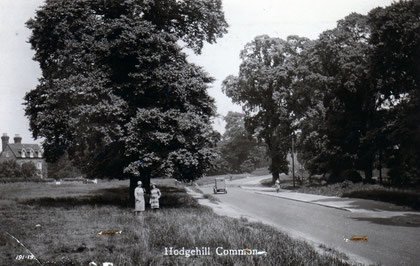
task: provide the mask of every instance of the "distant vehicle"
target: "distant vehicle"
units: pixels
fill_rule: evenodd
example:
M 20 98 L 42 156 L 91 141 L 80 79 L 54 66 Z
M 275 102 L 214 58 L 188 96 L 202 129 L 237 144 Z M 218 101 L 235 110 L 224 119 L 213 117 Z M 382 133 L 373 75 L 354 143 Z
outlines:
M 215 186 L 213 188 L 214 194 L 217 194 L 218 192 L 222 192 L 226 194 L 227 193 L 225 179 L 223 178 L 216 178 L 215 181 Z
M 84 184 L 97 184 L 98 183 L 97 179 L 88 179 L 84 178 L 83 181 Z

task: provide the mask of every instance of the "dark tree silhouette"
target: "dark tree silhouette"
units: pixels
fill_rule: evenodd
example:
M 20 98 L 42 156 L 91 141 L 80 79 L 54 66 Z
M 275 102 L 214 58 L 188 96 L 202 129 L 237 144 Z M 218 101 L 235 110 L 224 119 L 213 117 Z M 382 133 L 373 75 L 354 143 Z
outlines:
M 169 0 L 140 1 L 56 0 L 47 2 L 27 24 L 32 31 L 30 42 L 42 70 L 42 77 L 38 86 L 26 95 L 26 114 L 30 120 L 30 127 L 35 138 L 42 137 L 46 156 L 49 161 L 54 161 L 66 152 L 75 163 L 87 176 L 122 178 L 131 175 L 131 190 L 136 186 L 137 180 L 142 179 L 147 188 L 151 177 L 166 176 L 191 180 L 199 178 L 213 156 L 210 121 L 215 113 L 214 101 L 207 93 L 208 84 L 213 80 L 199 67 L 189 63 L 178 44 L 180 40 L 199 54 L 204 42 L 212 43 L 227 31 L 220 0 L 181 1 Z

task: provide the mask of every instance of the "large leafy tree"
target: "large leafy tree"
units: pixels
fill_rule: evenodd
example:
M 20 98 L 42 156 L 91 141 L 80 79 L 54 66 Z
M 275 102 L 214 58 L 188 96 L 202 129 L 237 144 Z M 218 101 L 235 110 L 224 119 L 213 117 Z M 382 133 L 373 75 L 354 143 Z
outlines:
M 298 160 L 302 163 L 310 175 L 317 174 L 325 174 L 329 171 L 328 160 L 330 153 L 328 149 L 328 140 L 326 128 L 326 108 L 324 104 L 324 97 L 328 89 L 329 78 L 323 74 L 321 59 L 317 52 L 318 40 L 306 43 L 296 60 L 295 77 L 292 87 L 294 95 L 294 111 L 296 116 L 298 132 L 296 146 Z
M 288 163 L 286 156 L 291 146 L 291 139 L 294 129 L 295 121 L 293 84 L 296 80 L 297 57 L 311 41 L 309 39 L 291 36 L 284 40 L 263 35 L 257 37 L 251 42 L 246 45 L 240 54 L 242 60 L 238 77 L 230 76 L 223 81 L 223 90 L 233 101 L 242 105 L 246 115 L 245 120 L 246 127 L 249 132 L 256 135 L 267 144 L 271 161 L 270 169 L 274 181 L 279 178 L 279 173 L 288 172 Z
M 369 54 L 372 48 L 369 43 L 369 39 L 371 30 L 366 16 L 353 13 L 338 22 L 336 28 L 323 32 L 318 39 L 299 57 L 298 80 L 295 84 L 298 105 L 297 112 L 299 119 L 299 126 L 302 131 L 299 137 L 298 144 L 300 152 L 300 157 L 309 171 L 314 174 L 324 174 L 329 172 L 331 181 L 337 181 L 348 177 L 349 173 L 355 173 L 356 169 L 364 171 L 367 179 L 371 179 L 375 152 L 374 137 L 370 132 L 376 125 L 376 104 L 375 99 L 376 89 L 370 81 L 370 67 Z
M 201 68 L 188 62 L 178 43 L 182 42 L 199 54 L 204 42 L 213 42 L 225 33 L 227 25 L 225 21 L 220 0 L 181 1 L 169 0 L 133 1 L 65 0 L 46 1 L 46 3 L 27 24 L 32 31 L 30 41 L 42 70 L 42 77 L 38 86 L 26 95 L 26 114 L 30 120 L 30 127 L 35 138 L 41 137 L 45 139 L 43 144 L 48 161 L 54 161 L 66 152 L 88 176 L 124 177 L 124 172 L 131 177 L 132 190 L 139 178 L 143 179 L 147 188 L 151 176 L 173 176 L 181 180 L 198 178 L 207 166 L 212 155 L 212 131 L 209 125 L 215 110 L 213 99 L 207 95 L 208 84 L 213 81 Z
M 420 172 L 420 66 L 420 2 L 414 0 L 397 2 L 385 8 L 377 8 L 371 11 L 368 16 L 372 30 L 370 44 L 375 47 L 370 56 L 372 64 L 372 81 L 378 89 L 378 95 L 377 99 L 380 111 L 383 115 L 377 132 L 380 158 L 387 157 L 386 162 L 391 169 L 390 173 L 393 183 L 398 184 L 409 183 L 415 181 L 419 182 Z
M 328 166 L 331 172 L 332 181 L 341 176 L 344 171 L 363 170 L 368 180 L 372 175 L 374 153 L 373 144 L 367 133 L 373 125 L 375 110 L 375 89 L 369 81 L 369 53 L 371 48 L 369 44 L 370 28 L 366 16 L 353 13 L 337 23 L 337 27 L 332 30 L 327 30 L 321 34 L 315 46 L 315 56 L 317 57 L 318 73 L 324 76 L 323 105 L 326 109 L 325 114 L 325 134 L 327 138 L 327 156 Z
M 368 16 L 352 14 L 339 21 L 336 28 L 322 33 L 314 46 L 307 54 L 306 62 L 301 62 L 299 67 L 302 78 L 297 82 L 295 91 L 300 93 L 299 99 L 303 102 L 299 125 L 302 131 L 299 140 L 300 155 L 308 169 L 313 173 L 331 172 L 332 181 L 346 178 L 345 173 L 357 170 L 363 170 L 368 181 L 371 176 L 374 164 L 380 169 L 386 165 L 391 168 L 392 181 L 397 184 L 406 183 L 414 180 L 418 177 L 419 169 L 419 119 L 419 69 L 417 61 L 420 56 L 419 14 L 420 7 L 417 1 L 402 1 L 385 8 L 378 8 L 371 11 Z
M 330 159 L 331 152 L 328 148 L 328 139 L 325 124 L 326 126 L 325 115 L 326 110 L 321 100 L 318 103 L 310 106 L 301 118 L 298 125 L 301 132 L 298 135 L 296 146 L 298 152 L 297 157 L 311 176 L 315 174 L 320 174 L 325 175 L 330 171 L 328 158 Z

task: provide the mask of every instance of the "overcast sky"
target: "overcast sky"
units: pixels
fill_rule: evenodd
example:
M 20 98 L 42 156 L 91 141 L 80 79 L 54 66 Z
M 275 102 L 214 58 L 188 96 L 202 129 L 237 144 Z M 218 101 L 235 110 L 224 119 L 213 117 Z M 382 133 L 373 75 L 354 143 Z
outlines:
M 267 34 L 273 37 L 285 38 L 289 35 L 297 35 L 316 39 L 321 32 L 335 27 L 336 21 L 343 18 L 352 12 L 367 14 L 373 7 L 390 5 L 393 0 L 257 0 L 223 0 L 225 15 L 227 21 L 230 26 L 226 35 L 215 44 L 211 45 L 205 45 L 201 55 L 190 55 L 189 60 L 201 66 L 216 79 L 212 87 L 209 91 L 210 95 L 215 98 L 219 114 L 224 115 L 229 111 L 241 111 L 240 107 L 232 104 L 229 98 L 224 95 L 221 90 L 221 83 L 225 77 L 231 74 L 237 75 L 240 62 L 239 53 L 246 43 L 250 41 L 257 35 Z M 0 133 L 8 133 L 10 137 L 19 134 L 23 137 L 23 142 L 27 143 L 34 142 L 29 131 L 29 123 L 24 114 L 22 102 L 25 93 L 35 88 L 41 73 L 37 62 L 32 61 L 33 52 L 27 42 L 31 32 L 25 27 L 25 22 L 35 14 L 35 10 L 42 4 L 43 0 L 0 0 Z M 224 125 L 220 120 L 215 122 L 215 128 L 222 132 Z

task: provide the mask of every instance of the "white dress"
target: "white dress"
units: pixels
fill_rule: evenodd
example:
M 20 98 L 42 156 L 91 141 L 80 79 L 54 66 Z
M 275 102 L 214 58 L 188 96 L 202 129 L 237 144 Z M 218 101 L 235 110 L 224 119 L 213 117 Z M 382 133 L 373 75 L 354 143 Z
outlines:
M 134 190 L 135 202 L 135 211 L 145 211 L 145 205 L 144 192 L 145 192 L 143 188 L 141 187 L 136 187 L 135 192 Z

